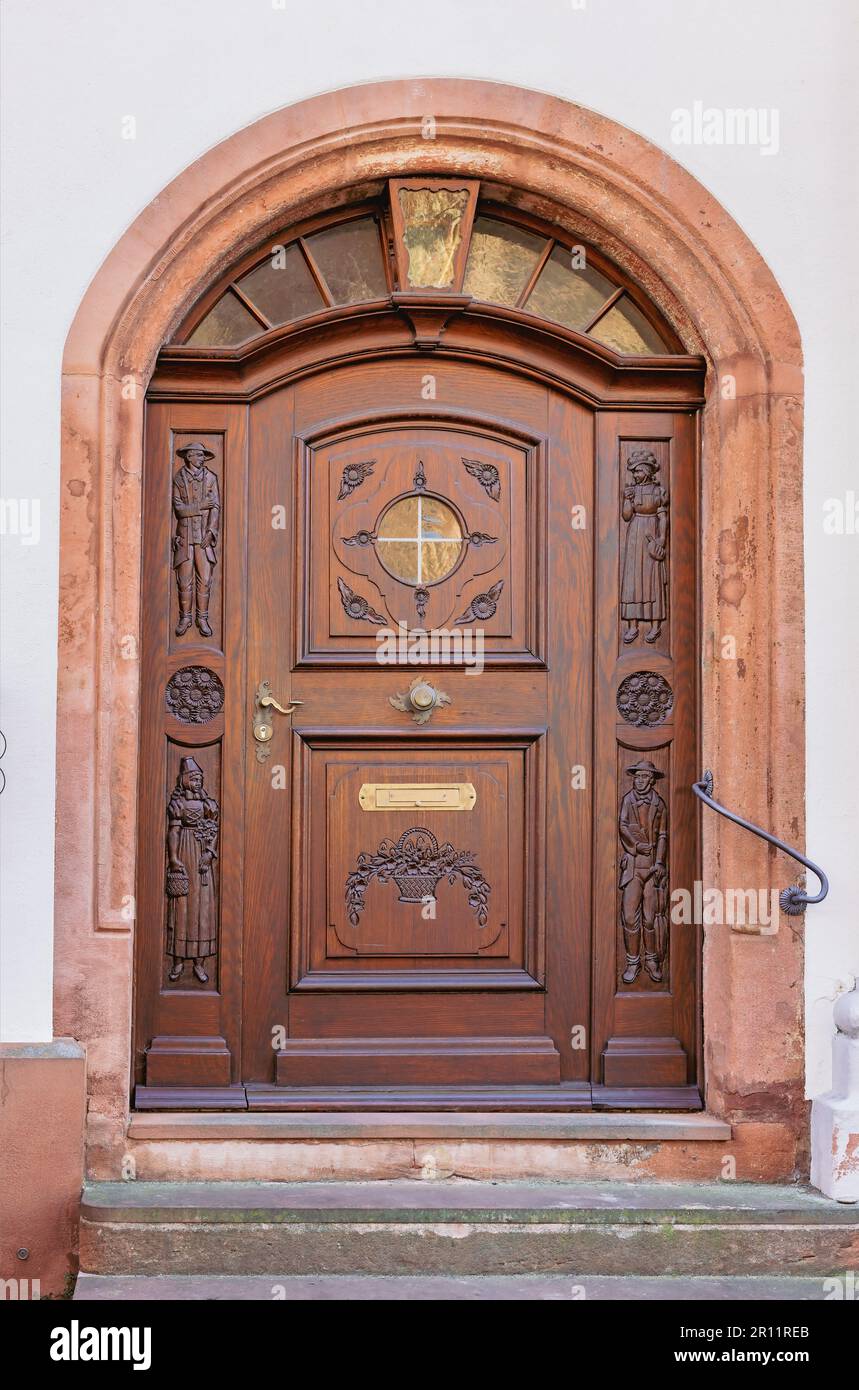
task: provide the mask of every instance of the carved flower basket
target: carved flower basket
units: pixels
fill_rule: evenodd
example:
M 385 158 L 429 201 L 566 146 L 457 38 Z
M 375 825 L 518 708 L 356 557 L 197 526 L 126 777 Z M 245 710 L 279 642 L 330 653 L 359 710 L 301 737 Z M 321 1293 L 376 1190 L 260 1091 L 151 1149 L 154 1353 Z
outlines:
M 487 922 L 487 906 L 490 888 L 470 851 L 456 851 L 449 842 L 440 847 L 434 834 L 425 827 L 410 827 L 396 843 L 384 839 L 376 854 L 359 854 L 357 868 L 346 877 L 346 901 L 350 924 L 356 928 L 364 905 L 364 896 L 369 883 L 376 878 L 383 883 L 393 880 L 400 893 L 399 902 L 419 905 L 426 899 L 435 897 L 438 883 L 445 877 L 452 884 L 459 877 L 468 894 L 469 905 L 477 917 L 480 927 Z
M 393 876 L 400 895 L 399 901 L 406 903 L 421 903 L 426 897 L 435 897 L 440 876 L 422 874 L 415 871 Z

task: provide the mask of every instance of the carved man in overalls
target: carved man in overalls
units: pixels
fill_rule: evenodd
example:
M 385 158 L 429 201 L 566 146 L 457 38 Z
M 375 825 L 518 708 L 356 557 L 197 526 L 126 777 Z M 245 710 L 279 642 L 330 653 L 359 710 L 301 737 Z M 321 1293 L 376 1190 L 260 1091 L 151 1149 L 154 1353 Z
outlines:
M 643 935 L 646 972 L 655 983 L 661 982 L 666 942 L 665 891 L 667 880 L 668 815 L 665 802 L 654 788 L 654 782 L 665 775 L 650 761 L 643 758 L 626 770 L 633 779 L 633 787 L 623 796 L 619 819 L 619 835 L 623 852 L 620 864 L 621 915 L 626 953 L 626 968 L 621 978 L 625 984 L 633 984 L 641 969 L 641 948 Z
M 185 460 L 173 479 L 173 509 L 177 520 L 173 542 L 174 557 L 173 564 L 177 578 L 179 606 L 179 620 L 175 630 L 178 637 L 191 628 L 193 603 L 192 587 L 196 582 L 196 624 L 202 636 L 209 637 L 213 634 L 208 618 L 209 603 L 219 529 L 220 503 L 217 477 L 204 463 L 215 455 L 197 440 L 175 451 Z

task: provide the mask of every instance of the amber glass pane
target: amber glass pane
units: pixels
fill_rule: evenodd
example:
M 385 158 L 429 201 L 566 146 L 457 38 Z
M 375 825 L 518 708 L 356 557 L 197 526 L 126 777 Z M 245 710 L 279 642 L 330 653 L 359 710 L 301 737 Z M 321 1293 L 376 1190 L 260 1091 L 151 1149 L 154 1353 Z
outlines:
M 325 307 L 324 302 L 308 269 L 298 245 L 293 244 L 274 253 L 237 283 L 242 291 L 273 325 L 280 325 Z
M 419 548 L 417 542 L 406 541 L 378 540 L 377 545 L 377 553 L 384 566 L 395 576 L 405 582 L 414 585 L 419 584 Z
M 385 514 L 378 527 L 378 538 L 390 537 L 395 538 L 412 538 L 417 541 L 419 533 L 419 498 L 415 496 L 408 496 L 394 503 Z
M 481 300 L 514 306 L 523 292 L 545 246 L 545 239 L 508 223 L 480 216 L 475 223 L 468 254 L 463 290 Z
M 454 538 L 459 542 L 462 534 L 457 516 L 449 506 L 439 499 L 431 497 L 422 497 L 421 502 L 421 536 L 424 540 L 436 538 L 443 539 Z
M 565 248 L 555 247 L 524 307 L 530 312 L 545 318 L 556 321 L 572 329 L 582 329 L 617 288 L 605 277 L 592 267 L 574 269 L 571 251 Z
M 307 238 L 307 245 L 327 284 L 336 305 L 386 298 L 388 293 L 382 258 L 382 250 L 377 224 L 371 217 L 340 224 Z
M 194 346 L 234 346 L 265 331 L 234 294 L 227 291 L 197 327 L 187 341 Z
M 442 541 L 428 542 L 424 541 L 421 546 L 422 558 L 421 583 L 432 584 L 445 578 L 456 566 L 460 558 L 461 541 Z
M 635 355 L 658 355 L 670 351 L 656 331 L 634 303 L 624 295 L 598 322 L 591 331 L 591 336 L 622 354 Z
M 462 239 L 462 220 L 468 206 L 469 195 L 467 190 L 401 189 L 399 197 L 404 223 L 403 239 L 409 258 L 407 275 L 410 287 L 446 288 L 453 283 L 456 255 Z

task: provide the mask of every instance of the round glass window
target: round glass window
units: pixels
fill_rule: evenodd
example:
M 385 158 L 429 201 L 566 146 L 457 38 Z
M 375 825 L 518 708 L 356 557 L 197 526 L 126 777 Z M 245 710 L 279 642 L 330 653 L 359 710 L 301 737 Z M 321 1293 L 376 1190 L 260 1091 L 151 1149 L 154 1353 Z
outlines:
M 416 494 L 398 499 L 385 512 L 377 528 L 376 550 L 381 563 L 396 579 L 413 586 L 424 586 L 439 582 L 448 576 L 460 561 L 463 547 L 463 534 L 459 519 L 451 506 L 437 497 Z

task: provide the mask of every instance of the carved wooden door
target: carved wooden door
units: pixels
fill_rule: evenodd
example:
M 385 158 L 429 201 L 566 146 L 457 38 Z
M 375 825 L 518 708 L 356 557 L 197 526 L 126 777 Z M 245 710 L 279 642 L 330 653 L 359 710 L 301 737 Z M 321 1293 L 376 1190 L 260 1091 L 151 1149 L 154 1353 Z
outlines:
M 144 728 L 138 996 L 138 1103 L 287 1108 L 550 1108 L 698 1104 L 695 934 L 670 924 L 670 890 L 695 880 L 695 561 L 694 415 L 685 410 L 595 410 L 548 384 L 490 366 L 434 360 L 431 395 L 413 362 L 372 361 L 328 370 L 241 402 L 152 404 L 148 423 Z
M 272 715 L 272 735 L 249 767 L 248 794 L 255 900 L 249 911 L 245 982 L 259 1029 L 246 1043 L 249 1082 L 286 1088 L 425 1087 L 438 1102 L 464 1085 L 513 1104 L 532 1088 L 565 1085 L 565 1103 L 588 1102 L 588 1056 L 572 1048 L 571 1031 L 589 1017 L 588 803 L 569 791 L 571 751 L 589 738 L 591 641 L 588 544 L 576 546 L 570 509 L 590 500 L 593 443 L 589 414 L 535 386 L 518 386 L 486 368 L 450 368 L 434 374 L 444 409 L 423 408 L 414 369 L 380 364 L 318 377 L 255 404 L 250 416 L 249 680 L 265 679 L 293 716 Z M 580 600 L 550 633 L 551 589 L 575 592 Z M 283 1026 L 272 1074 L 272 1027 Z M 563 917 L 563 930 L 548 932 L 548 911 Z M 285 788 L 272 789 L 282 766 Z

